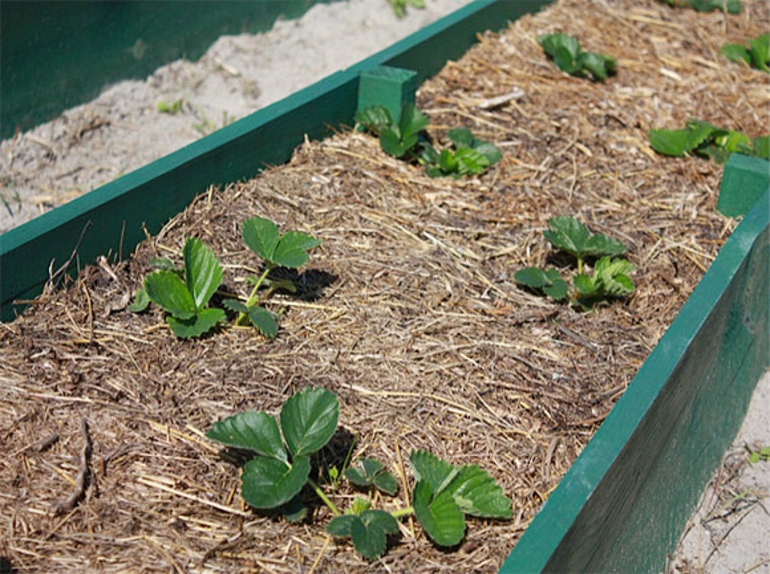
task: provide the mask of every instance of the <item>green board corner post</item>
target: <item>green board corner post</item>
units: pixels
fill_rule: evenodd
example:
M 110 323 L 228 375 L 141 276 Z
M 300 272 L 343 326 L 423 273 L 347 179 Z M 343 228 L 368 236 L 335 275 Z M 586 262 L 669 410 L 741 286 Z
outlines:
M 16 301 L 32 300 L 40 294 L 49 279 L 49 268 L 58 269 L 66 262 L 68 274 L 75 275 L 80 266 L 94 262 L 98 256 L 127 257 L 145 236 L 143 226 L 152 234 L 212 185 L 222 185 L 252 177 L 266 166 L 280 164 L 289 160 L 293 151 L 305 138 L 318 139 L 333 133 L 334 126 L 349 125 L 357 109 L 360 73 L 383 65 L 416 71 L 418 84 L 437 73 L 449 60 L 461 57 L 477 40 L 477 35 L 486 30 L 497 31 L 518 18 L 550 4 L 553 0 L 476 0 L 350 68 L 333 74 L 316 83 L 223 128 L 181 149 L 16 228 L 0 235 L 0 321 L 11 321 L 27 305 Z
M 759 157 L 750 157 L 733 152 L 729 157 L 725 165 L 717 206 L 719 212 L 729 217 L 736 217 L 746 215 L 759 199 L 770 184 L 770 162 Z
M 361 111 L 371 106 L 380 105 L 388 109 L 394 121 L 398 122 L 404 105 L 408 103 L 416 103 L 417 75 L 416 71 L 388 66 L 378 66 L 369 70 L 363 71 L 360 76 L 357 111 Z
M 584 572 L 621 573 L 657 573 L 665 570 L 666 556 L 673 550 L 705 486 L 740 427 L 756 384 L 770 363 L 770 193 L 767 187 L 761 198 L 736 229 L 613 410 L 539 512 L 500 570 L 504 574 Z

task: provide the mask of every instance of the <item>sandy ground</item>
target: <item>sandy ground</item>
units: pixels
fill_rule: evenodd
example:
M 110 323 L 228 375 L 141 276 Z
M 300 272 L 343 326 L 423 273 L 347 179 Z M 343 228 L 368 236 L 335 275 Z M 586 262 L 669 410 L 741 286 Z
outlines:
M 387 0 L 351 0 L 314 6 L 298 20 L 279 20 L 271 31 L 263 34 L 220 37 L 198 62 L 179 60 L 162 67 L 144 81 L 124 81 L 105 89 L 97 99 L 67 111 L 54 120 L 0 144 L 0 234 L 78 196 L 172 152 L 223 126 L 378 52 L 441 17 L 469 3 L 471 0 L 427 0 L 425 9 L 408 9 L 404 18 L 398 19 Z M 157 104 L 172 105 L 181 101 L 178 113 L 161 113 Z
M 125 81 L 106 89 L 98 99 L 69 110 L 51 121 L 0 145 L 0 234 L 40 214 L 169 153 L 222 126 L 286 96 L 338 70 L 343 69 L 384 48 L 442 16 L 466 4 L 470 0 L 427 0 L 426 10 L 410 10 L 405 18 L 398 20 L 386 0 L 350 0 L 346 2 L 315 6 L 297 21 L 279 21 L 271 32 L 255 36 L 245 35 L 220 38 L 198 62 L 177 61 L 161 68 L 144 81 Z M 770 555 L 766 539 L 770 526 L 770 508 L 766 502 L 770 489 L 770 461 L 748 464 L 747 447 L 757 450 L 770 444 L 767 406 L 770 402 L 770 374 L 757 387 L 749 414 L 722 467 L 707 488 L 700 505 L 690 521 L 668 572 L 685 574 L 735 572 L 770 573 Z M 181 102 L 178 113 L 161 113 L 156 106 Z

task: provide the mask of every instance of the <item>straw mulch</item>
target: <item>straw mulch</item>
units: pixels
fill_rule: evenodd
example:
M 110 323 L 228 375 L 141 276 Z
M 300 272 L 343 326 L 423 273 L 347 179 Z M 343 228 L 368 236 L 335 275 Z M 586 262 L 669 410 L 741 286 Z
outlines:
M 503 161 L 477 180 L 429 179 L 420 168 L 387 157 L 371 136 L 347 132 L 299 147 L 290 164 L 270 169 L 257 179 L 205 194 L 137 250 L 130 262 L 88 267 L 68 289 L 49 293 L 16 322 L 0 326 L 0 553 L 5 567 L 20 571 L 265 572 L 496 572 L 539 508 L 609 412 L 737 224 L 714 211 L 723 167 L 697 158 L 672 159 L 656 156 L 646 144 L 649 128 L 678 128 L 692 116 L 758 136 L 768 129 L 768 77 L 719 57 L 718 47 L 766 32 L 770 23 L 766 2 L 746 2 L 739 17 L 672 9 L 659 2 L 565 0 L 497 35 L 485 34 L 479 44 L 421 88 L 417 102 L 432 118 L 431 136 L 441 140 L 447 128 L 465 125 L 503 149 Z M 387 509 L 406 504 L 413 481 L 407 460 L 411 449 L 428 449 L 455 464 L 481 463 L 513 499 L 514 517 L 511 522 L 470 519 L 464 543 L 450 552 L 434 547 L 412 520 L 402 520 L 400 537 L 381 560 L 369 565 L 347 545 L 324 535 L 329 512 L 319 507 L 312 522 L 294 524 L 247 509 L 238 495 L 238 471 L 203 434 L 216 420 L 247 408 L 275 412 L 290 394 L 308 386 L 334 390 L 341 402 L 340 432 L 327 456 L 339 455 L 356 436 L 355 456 L 377 457 L 397 474 L 401 487 L 397 498 L 376 501 Z M 246 294 L 250 287 L 242 280 L 260 265 L 239 241 L 242 220 L 266 215 L 286 229 L 304 229 L 325 241 L 299 276 L 299 296 L 275 295 L 268 306 L 282 313 L 279 338 L 267 342 L 248 329 L 224 329 L 199 340 L 175 340 L 157 309 L 139 316 L 124 310 L 156 255 L 180 261 L 185 237 L 201 237 L 222 258 L 226 290 Z M 517 269 L 555 258 L 541 234 L 550 216 L 576 214 L 593 229 L 628 243 L 635 266 L 636 295 L 585 314 L 518 289 L 511 278 Z M 577 35 L 586 50 L 617 55 L 621 71 L 604 85 L 562 75 L 543 55 L 535 37 L 554 30 Z M 519 89 L 526 95 L 491 108 L 484 102 Z M 345 485 L 333 497 L 347 509 L 354 493 Z M 88 468 L 83 498 L 74 500 L 80 469 Z

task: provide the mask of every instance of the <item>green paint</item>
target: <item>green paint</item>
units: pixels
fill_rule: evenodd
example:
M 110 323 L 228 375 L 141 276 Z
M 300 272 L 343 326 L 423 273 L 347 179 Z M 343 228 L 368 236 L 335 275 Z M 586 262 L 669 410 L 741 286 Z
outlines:
M 417 73 L 411 70 L 384 66 L 379 66 L 361 73 L 358 96 L 357 111 L 362 111 L 370 106 L 379 105 L 387 108 L 395 122 L 399 121 L 403 106 L 407 103 L 415 104 L 417 84 Z
M 730 155 L 725 167 L 718 200 L 717 208 L 719 212 L 729 217 L 736 217 L 744 215 L 749 212 L 759 199 L 764 191 L 770 184 L 770 162 L 760 158 L 734 153 Z

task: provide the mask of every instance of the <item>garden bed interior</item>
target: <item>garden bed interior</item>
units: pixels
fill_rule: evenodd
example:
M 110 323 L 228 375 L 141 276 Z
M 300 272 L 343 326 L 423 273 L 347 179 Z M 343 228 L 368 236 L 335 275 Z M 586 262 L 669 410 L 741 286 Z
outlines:
M 430 136 L 444 142 L 447 129 L 464 126 L 501 148 L 504 158 L 479 178 L 431 179 L 421 169 L 385 155 L 374 137 L 349 130 L 299 147 L 289 164 L 269 168 L 256 179 L 208 191 L 137 249 L 130 260 L 87 267 L 67 288 L 49 291 L 21 317 L 0 327 L 0 514 L 3 518 L 0 557 L 18 571 L 234 571 L 239 569 L 272 572 L 494 572 L 626 388 L 737 224 L 715 211 L 722 166 L 696 158 L 668 158 L 656 155 L 646 142 L 650 128 L 680 128 L 692 116 L 756 136 L 765 134 L 769 104 L 767 75 L 721 58 L 720 45 L 760 35 L 770 27 L 770 5 L 745 0 L 741 15 L 675 10 L 660 2 L 561 0 L 538 14 L 521 18 L 500 34 L 485 34 L 467 54 L 421 86 L 416 103 L 431 119 Z M 324 530 L 330 513 L 319 505 L 311 523 L 294 524 L 247 508 L 238 494 L 239 471 L 204 434 L 215 421 L 243 410 L 277 411 L 289 395 L 306 387 L 324 387 L 336 393 L 341 403 L 340 430 L 324 454 L 344 458 L 352 435 L 356 440 L 354 455 L 382 459 L 401 484 L 395 502 L 385 496 L 376 501 L 384 508 L 407 504 L 413 480 L 407 464 L 410 450 L 426 449 L 455 464 L 479 463 L 513 499 L 513 521 L 470 520 L 464 541 L 450 552 L 434 546 L 415 523 L 407 519 L 387 555 L 370 565 L 347 543 L 329 539 Z M 240 242 L 241 222 L 255 216 L 268 217 L 285 229 L 305 230 L 323 240 L 297 278 L 299 293 L 273 295 L 268 308 L 281 314 L 279 337 L 268 342 L 251 329 L 223 328 L 195 341 L 174 339 L 157 307 L 140 316 L 125 310 L 156 256 L 180 262 L 185 238 L 200 237 L 222 259 L 226 291 L 246 295 L 251 288 L 242 278 L 257 273 L 261 262 Z M 636 294 L 585 313 L 535 295 L 515 285 L 513 273 L 527 265 L 567 265 L 541 236 L 549 218 L 573 214 L 597 231 L 628 244 Z M 602 84 L 563 75 L 543 54 L 536 36 L 557 31 L 578 36 L 584 49 L 617 56 L 620 72 Z M 92 479 L 84 500 L 62 515 L 51 509 L 72 491 L 83 441 L 80 419 L 85 418 L 93 444 Z M 492 108 L 485 101 L 521 89 L 524 95 Z M 346 508 L 356 493 L 345 484 L 334 496 Z M 37 450 L 40 441 L 54 434 L 59 440 Z

